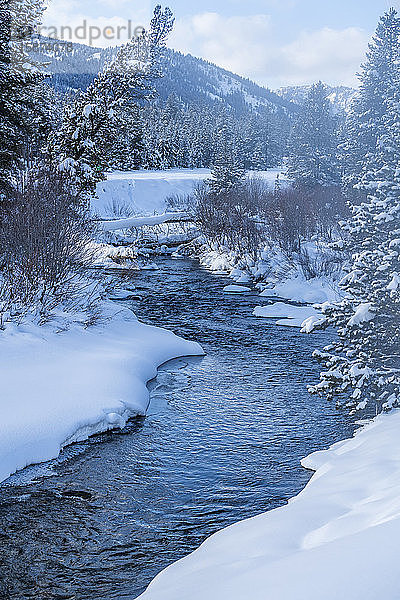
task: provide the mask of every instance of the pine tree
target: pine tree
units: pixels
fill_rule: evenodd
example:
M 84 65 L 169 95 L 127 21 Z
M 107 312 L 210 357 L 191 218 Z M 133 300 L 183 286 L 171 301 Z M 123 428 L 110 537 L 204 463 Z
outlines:
M 363 120 L 368 113 L 368 132 L 372 137 L 370 150 L 360 162 L 359 187 L 368 199 L 354 206 L 352 219 L 343 226 L 347 235 L 346 248 L 352 260 L 340 285 L 346 295 L 343 301 L 322 306 L 324 317 L 315 323 L 306 323 L 305 330 L 334 326 L 338 334 L 338 341 L 315 353 L 327 369 L 321 374 L 321 382 L 310 390 L 335 398 L 355 410 L 373 406 L 377 412 L 400 405 L 400 156 L 400 51 L 399 32 L 397 28 L 397 51 L 395 51 L 393 32 L 397 18 L 395 11 L 390 11 L 380 21 L 377 32 L 379 39 L 390 40 L 390 51 L 385 53 L 387 65 L 381 56 L 381 65 L 385 74 L 380 92 L 380 107 L 377 111 L 377 95 L 371 93 L 371 75 L 377 59 L 371 48 L 382 48 L 380 43 L 373 42 L 361 75 L 362 84 L 357 106 L 364 106 Z M 361 116 L 357 111 L 355 121 Z
M 335 124 L 325 86 L 320 82 L 310 88 L 307 98 L 293 127 L 289 143 L 288 176 L 298 184 L 309 186 L 339 184 L 339 176 L 336 153 L 337 143 L 335 131 Z
M 217 141 L 216 156 L 211 171 L 211 177 L 207 182 L 212 192 L 216 194 L 227 192 L 232 188 L 240 184 L 245 178 L 245 171 L 242 158 L 239 155 L 235 143 L 235 138 L 232 124 L 227 119 L 217 132 Z
M 0 0 L 0 154 L 0 196 L 10 193 L 18 170 L 23 168 L 23 160 L 25 153 L 25 142 L 31 119 L 33 109 L 32 100 L 36 87 L 42 79 L 40 65 L 34 62 L 26 50 L 26 43 L 35 27 L 39 24 L 44 8 L 42 0 Z
M 346 140 L 344 144 L 344 186 L 350 194 L 355 186 L 360 190 L 360 185 L 370 177 L 369 173 L 374 167 L 377 143 L 384 132 L 385 127 L 384 123 L 387 107 L 385 103 L 385 94 L 393 85 L 393 79 L 396 75 L 397 67 L 398 42 L 400 33 L 400 20 L 395 10 L 391 8 L 380 20 L 375 34 L 369 46 L 366 63 L 362 66 L 360 90 L 353 102 L 352 110 L 347 120 L 346 127 Z
M 163 11 L 157 5 L 151 24 L 150 30 L 133 39 L 119 50 L 115 58 L 97 77 L 84 93 L 79 94 L 71 105 L 67 106 L 61 131 L 54 139 L 49 148 L 49 158 L 58 161 L 62 170 L 66 171 L 75 182 L 78 197 L 94 194 L 97 183 L 105 178 L 105 171 L 110 165 L 111 148 L 115 133 L 121 126 L 127 111 L 133 106 L 141 106 L 150 99 L 155 97 L 154 81 L 162 76 L 160 61 L 167 38 L 172 29 L 174 20 L 171 12 L 168 8 Z

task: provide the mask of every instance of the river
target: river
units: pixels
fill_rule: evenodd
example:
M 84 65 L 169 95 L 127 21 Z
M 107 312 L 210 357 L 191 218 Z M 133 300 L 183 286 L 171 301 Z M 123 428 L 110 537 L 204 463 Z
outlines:
M 230 280 L 199 268 L 197 261 L 159 258 L 157 270 L 132 273 L 130 282 L 136 285 L 138 298 L 124 302 L 145 322 L 169 328 L 183 336 L 201 342 L 207 354 L 203 359 L 181 359 L 165 365 L 151 386 L 151 401 L 146 418 L 133 418 L 124 431 L 100 435 L 66 449 L 58 460 L 20 473 L 0 488 L 0 597 L 9 600 L 123 600 L 136 598 L 161 569 L 193 550 L 210 534 L 239 520 L 279 506 L 302 489 L 312 475 L 300 466 L 302 456 L 353 434 L 354 420 L 325 400 L 309 396 L 305 385 L 318 379 L 318 366 L 311 357 L 312 350 L 326 343 L 328 334 L 303 335 L 296 329 L 275 326 L 273 322 L 251 316 L 253 308 L 261 299 L 255 293 L 242 296 L 222 294 L 222 289 Z

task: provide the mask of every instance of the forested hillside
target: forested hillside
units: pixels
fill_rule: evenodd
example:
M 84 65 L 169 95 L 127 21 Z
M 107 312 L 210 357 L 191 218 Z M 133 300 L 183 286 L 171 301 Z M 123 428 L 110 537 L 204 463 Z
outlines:
M 263 169 L 280 164 L 286 152 L 291 122 L 299 110 L 297 105 L 250 81 L 200 59 L 167 49 L 162 64 L 163 76 L 156 83 L 157 97 L 145 109 L 140 116 L 136 113 L 128 119 L 114 153 L 114 167 L 133 169 L 137 168 L 208 167 L 212 165 L 227 135 L 236 154 L 246 169 Z M 60 95 L 69 95 L 86 89 L 94 78 L 115 55 L 117 48 L 100 49 L 64 42 L 43 41 L 40 46 L 41 52 L 35 54 L 35 59 L 47 63 L 50 84 Z

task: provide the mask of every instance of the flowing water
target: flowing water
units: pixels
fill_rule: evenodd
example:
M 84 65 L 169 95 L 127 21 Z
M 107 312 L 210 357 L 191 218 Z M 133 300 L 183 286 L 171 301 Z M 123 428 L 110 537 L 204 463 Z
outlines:
M 71 445 L 56 462 L 22 472 L 0 487 L 0 598 L 16 600 L 33 599 L 103 600 L 136 598 L 161 569 L 193 550 L 210 534 L 229 524 L 284 504 L 306 484 L 311 474 L 300 467 L 300 458 L 352 434 L 353 420 L 326 401 L 309 396 L 305 386 L 318 378 L 318 366 L 311 357 L 312 349 L 325 343 L 327 334 L 307 336 L 295 329 L 276 326 L 273 322 L 252 317 L 253 306 L 263 300 L 252 294 L 236 296 L 221 293 L 227 279 L 200 269 L 195 261 L 158 259 L 159 270 L 134 273 L 130 277 L 141 297 L 126 302 L 145 322 L 167 327 L 202 344 L 207 354 L 203 359 L 181 359 L 164 365 L 152 386 L 151 401 L 146 418 L 134 418 L 124 431 L 96 436 L 84 443 Z

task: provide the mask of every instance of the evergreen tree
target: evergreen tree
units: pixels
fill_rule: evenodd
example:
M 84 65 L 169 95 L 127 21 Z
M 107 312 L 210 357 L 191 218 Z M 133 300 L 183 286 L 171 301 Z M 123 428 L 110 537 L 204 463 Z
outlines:
M 167 38 L 172 29 L 174 20 L 171 12 L 168 8 L 163 11 L 157 5 L 151 24 L 150 30 L 133 39 L 119 50 L 115 58 L 97 77 L 85 92 L 78 95 L 72 105 L 66 106 L 62 130 L 54 139 L 49 148 L 50 157 L 58 161 L 62 170 L 66 171 L 75 182 L 78 196 L 94 194 L 97 183 L 103 179 L 105 171 L 109 166 L 115 132 L 120 128 L 127 110 L 139 106 L 155 96 L 154 81 L 162 76 L 160 62 Z
M 34 108 L 32 101 L 37 86 L 41 80 L 42 76 L 39 65 L 35 63 L 27 52 L 25 44 L 29 39 L 31 33 L 39 23 L 44 9 L 42 0 L 0 0 L 0 154 L 0 196 L 10 193 L 18 170 L 23 168 L 23 160 L 26 152 L 25 142 Z
M 212 192 L 216 194 L 227 192 L 232 188 L 238 185 L 244 180 L 246 172 L 243 165 L 243 160 L 239 155 L 235 146 L 234 135 L 232 124 L 226 121 L 217 131 L 217 143 L 216 156 L 211 171 L 211 177 L 207 182 Z
M 352 219 L 343 226 L 347 237 L 346 246 L 352 261 L 340 285 L 346 294 L 343 301 L 323 306 L 324 317 L 315 323 L 309 322 L 305 329 L 324 328 L 333 325 L 337 330 L 339 340 L 315 355 L 324 363 L 326 369 L 321 375 L 321 382 L 310 390 L 315 392 L 324 393 L 331 398 L 337 398 L 353 409 L 363 409 L 372 404 L 377 412 L 400 405 L 400 151 L 400 42 L 397 34 L 397 51 L 394 50 L 393 30 L 397 17 L 394 11 L 389 11 L 380 21 L 377 33 L 380 39 L 390 39 L 390 52 L 386 53 L 387 65 L 381 56 L 381 64 L 385 73 L 391 73 L 391 77 L 382 77 L 379 112 L 376 103 L 378 98 L 366 83 L 371 81 L 371 74 L 376 63 L 376 56 L 371 50 L 377 40 L 370 46 L 367 63 L 363 66 L 362 83 L 358 105 L 362 105 L 368 117 L 368 130 L 372 137 L 370 150 L 360 164 L 359 187 L 368 199 L 353 207 Z
M 288 174 L 296 183 L 308 186 L 339 184 L 339 176 L 336 153 L 337 145 L 335 130 L 335 121 L 333 117 L 325 86 L 320 82 L 310 88 L 307 98 L 293 127 L 289 143 Z
M 400 33 L 400 20 L 396 11 L 391 8 L 380 20 L 375 34 L 369 46 L 366 63 L 362 66 L 360 91 L 353 102 L 352 110 L 347 120 L 346 127 L 346 138 L 343 147 L 344 186 L 350 193 L 355 186 L 359 189 L 370 177 L 370 172 L 374 167 L 378 140 L 383 135 L 386 126 L 384 122 L 387 109 L 385 101 L 386 95 L 393 86 L 393 82 L 397 75 L 398 42 Z

